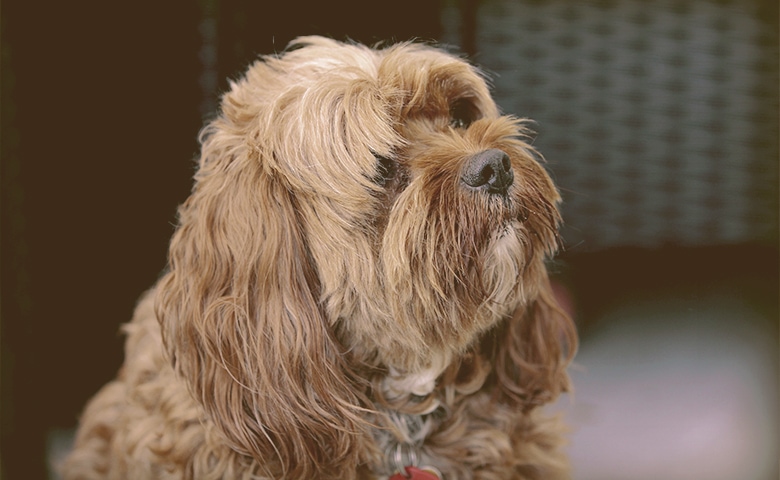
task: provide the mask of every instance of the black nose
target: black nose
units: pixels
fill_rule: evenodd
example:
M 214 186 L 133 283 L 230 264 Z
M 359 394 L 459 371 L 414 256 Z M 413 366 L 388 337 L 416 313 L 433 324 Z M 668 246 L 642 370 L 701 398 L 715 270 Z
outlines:
M 491 194 L 506 194 L 514 179 L 514 174 L 511 165 L 509 157 L 506 153 L 498 149 L 489 149 L 476 154 L 469 158 L 463 169 L 461 180 L 465 185 L 474 189 L 483 190 Z

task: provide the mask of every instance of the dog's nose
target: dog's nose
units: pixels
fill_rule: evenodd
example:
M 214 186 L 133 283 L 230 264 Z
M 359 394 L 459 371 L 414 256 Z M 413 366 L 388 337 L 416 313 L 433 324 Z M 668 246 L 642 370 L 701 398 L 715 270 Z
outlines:
M 474 189 L 483 190 L 491 194 L 506 194 L 510 185 L 512 185 L 514 179 L 514 175 L 509 157 L 504 151 L 497 149 L 489 149 L 476 154 L 469 158 L 462 171 L 461 180 L 465 185 Z

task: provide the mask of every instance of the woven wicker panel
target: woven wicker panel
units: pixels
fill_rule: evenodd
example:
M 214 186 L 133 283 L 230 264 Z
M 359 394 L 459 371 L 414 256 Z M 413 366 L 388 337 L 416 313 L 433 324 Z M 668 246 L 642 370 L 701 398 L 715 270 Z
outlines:
M 594 250 L 613 246 L 712 245 L 777 241 L 778 220 L 777 26 L 763 18 L 758 2 L 667 1 L 653 2 L 634 0 L 596 2 L 489 0 L 480 3 L 477 18 L 477 53 L 474 60 L 493 77 L 496 100 L 506 112 L 536 120 L 537 144 L 548 160 L 548 165 L 563 193 L 566 243 L 570 250 Z M 458 44 L 458 10 L 448 3 L 443 12 L 444 41 Z

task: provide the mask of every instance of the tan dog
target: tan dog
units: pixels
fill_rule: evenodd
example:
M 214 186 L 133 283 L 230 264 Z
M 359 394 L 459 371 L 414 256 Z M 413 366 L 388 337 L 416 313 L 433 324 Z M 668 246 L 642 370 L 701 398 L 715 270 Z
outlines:
M 566 367 L 577 346 L 573 324 L 553 300 L 544 261 L 556 249 L 559 195 L 525 139 L 523 121 L 500 115 L 479 72 L 458 58 L 423 45 L 403 44 L 377 50 L 316 37 L 300 38 L 287 53 L 257 61 L 222 99 L 221 114 L 202 133 L 202 155 L 191 196 L 180 209 L 180 223 L 171 243 L 168 272 L 140 302 L 133 320 L 127 327 L 126 359 L 117 379 L 103 388 L 85 409 L 73 452 L 64 466 L 65 478 L 320 479 L 389 478 L 504 479 L 568 477 L 559 424 L 538 410 L 568 388 Z

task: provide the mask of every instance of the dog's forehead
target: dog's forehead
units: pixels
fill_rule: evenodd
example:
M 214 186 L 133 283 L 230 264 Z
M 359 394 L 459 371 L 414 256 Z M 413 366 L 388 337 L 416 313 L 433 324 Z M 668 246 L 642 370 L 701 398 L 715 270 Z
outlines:
M 478 70 L 462 59 L 436 49 L 420 45 L 402 45 L 389 51 L 381 59 L 378 71 L 379 81 L 397 81 L 400 87 L 415 90 L 425 89 L 430 90 L 437 89 L 439 93 L 451 96 L 463 93 L 471 93 L 475 95 L 488 93 L 485 80 Z
M 377 70 L 378 82 L 382 85 L 400 92 L 400 96 L 395 98 L 401 102 L 400 107 L 406 116 L 448 116 L 457 100 L 467 99 L 480 116 L 494 117 L 499 113 L 491 97 L 486 79 L 479 70 L 462 59 L 432 47 L 405 44 L 389 50 L 381 59 Z

